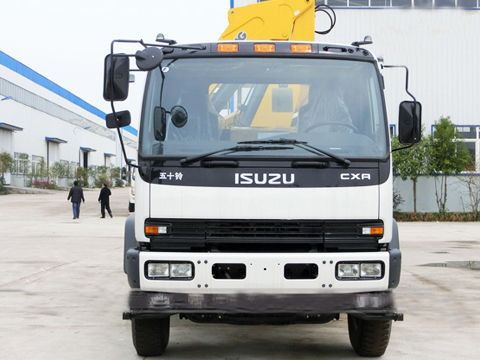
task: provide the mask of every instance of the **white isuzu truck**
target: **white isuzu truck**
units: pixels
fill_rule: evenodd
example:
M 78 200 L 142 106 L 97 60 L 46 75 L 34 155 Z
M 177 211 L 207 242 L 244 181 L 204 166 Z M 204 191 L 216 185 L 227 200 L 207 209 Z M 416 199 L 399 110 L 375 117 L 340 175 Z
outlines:
M 130 123 L 130 112 L 115 110 L 114 102 L 127 99 L 131 57 L 136 60 L 134 69 L 148 72 L 141 115 L 135 185 L 135 212 L 125 222 L 125 268 L 130 286 L 129 307 L 123 316 L 131 321 L 134 346 L 140 356 L 162 355 L 168 343 L 170 319 L 173 315 L 197 322 L 244 324 L 326 323 L 347 313 L 350 341 L 355 351 L 361 356 L 381 356 L 387 348 L 392 321 L 404 319 L 396 310 L 392 295 L 400 280 L 401 256 L 397 227 L 392 215 L 392 156 L 383 87 L 382 67 L 372 53 L 364 47 L 370 40 L 343 45 L 296 40 L 250 40 L 247 32 L 237 31 L 238 40 L 178 45 L 173 41 L 160 38 L 158 43 L 148 44 L 142 41 L 115 40 L 105 62 L 104 98 L 112 102 L 113 113 L 106 117 L 108 127 L 117 129 Z M 409 146 L 420 140 L 421 105 L 414 99 L 400 103 L 398 128 L 400 140 Z M 137 43 L 140 51 L 131 55 L 114 52 L 114 47 L 124 43 Z M 295 1 L 277 0 L 287 4 Z

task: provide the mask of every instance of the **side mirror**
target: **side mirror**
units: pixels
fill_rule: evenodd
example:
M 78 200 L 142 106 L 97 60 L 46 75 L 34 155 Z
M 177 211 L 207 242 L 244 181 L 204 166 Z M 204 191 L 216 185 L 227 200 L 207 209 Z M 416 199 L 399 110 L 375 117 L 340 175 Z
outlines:
M 404 101 L 400 104 L 399 113 L 399 133 L 398 137 L 401 144 L 418 144 L 421 139 L 421 103 L 414 101 Z
M 130 125 L 131 121 L 131 117 L 130 112 L 128 110 L 124 111 L 116 112 L 116 119 L 113 113 L 106 115 L 106 124 L 107 128 L 119 128 L 124 127 Z
M 178 128 L 181 128 L 186 125 L 186 124 L 188 120 L 188 114 L 186 110 L 183 106 L 178 105 L 171 108 L 171 120 L 174 125 Z
M 181 106 L 177 105 L 172 108 L 170 112 L 166 111 L 163 107 L 155 107 L 154 112 L 154 136 L 156 140 L 160 141 L 164 141 L 166 137 L 167 125 L 167 114 L 170 114 L 170 119 L 173 125 L 178 128 L 185 126 L 188 120 L 188 115 L 185 109 Z
M 163 51 L 156 47 L 149 47 L 139 51 L 137 51 L 135 55 L 137 67 L 141 70 L 145 71 L 149 71 L 154 69 L 158 67 L 161 63 L 163 59 Z
M 128 97 L 129 79 L 129 57 L 126 55 L 113 55 L 111 54 L 106 56 L 105 60 L 104 75 L 104 83 L 103 96 L 106 101 L 123 101 Z

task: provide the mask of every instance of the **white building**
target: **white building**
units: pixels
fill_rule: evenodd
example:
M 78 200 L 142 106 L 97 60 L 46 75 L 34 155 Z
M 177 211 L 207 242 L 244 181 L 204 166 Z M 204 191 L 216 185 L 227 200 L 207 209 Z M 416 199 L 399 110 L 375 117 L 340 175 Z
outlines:
M 0 51 L 0 152 L 6 151 L 14 157 L 15 165 L 14 171 L 6 176 L 6 184 L 22 186 L 26 185 L 26 173 L 24 163 L 30 163 L 30 172 L 43 163 L 49 168 L 56 163 L 68 164 L 71 174 L 78 167 L 90 168 L 98 166 L 117 167 L 125 167 L 117 132 L 105 127 L 105 113 L 96 108 L 8 55 Z M 136 146 L 137 130 L 131 127 L 122 129 L 129 159 L 136 159 Z M 74 180 L 70 179 L 62 186 L 67 186 Z

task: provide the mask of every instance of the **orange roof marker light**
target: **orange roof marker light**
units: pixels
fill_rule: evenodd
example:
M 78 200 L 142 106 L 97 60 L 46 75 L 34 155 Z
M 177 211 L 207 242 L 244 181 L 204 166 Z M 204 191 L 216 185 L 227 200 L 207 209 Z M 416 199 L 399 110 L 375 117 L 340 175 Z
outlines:
M 254 52 L 259 53 L 272 53 L 276 51 L 276 49 L 275 44 L 267 43 L 263 43 L 261 44 L 254 44 Z
M 312 45 L 310 44 L 291 44 L 290 46 L 292 54 L 293 53 L 312 53 Z
M 235 53 L 239 51 L 239 45 L 234 43 L 221 43 L 217 44 L 217 52 L 226 53 Z

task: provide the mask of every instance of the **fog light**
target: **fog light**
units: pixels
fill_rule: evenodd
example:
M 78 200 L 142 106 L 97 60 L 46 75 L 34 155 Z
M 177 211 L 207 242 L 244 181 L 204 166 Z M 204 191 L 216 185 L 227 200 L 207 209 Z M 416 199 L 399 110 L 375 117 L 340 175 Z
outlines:
M 382 275 L 382 265 L 379 263 L 362 263 L 360 269 L 360 273 L 361 277 L 375 278 L 383 276 Z
M 169 277 L 170 273 L 169 268 L 169 264 L 167 263 L 148 263 L 147 272 L 147 276 L 150 278 L 165 278 Z
M 337 270 L 337 274 L 338 278 L 355 278 L 359 277 L 360 272 L 359 269 L 359 264 L 345 263 L 341 263 L 340 265 L 339 263 Z
M 171 272 L 171 277 L 178 278 L 191 278 L 193 273 L 192 267 L 192 263 L 172 263 L 170 268 Z

